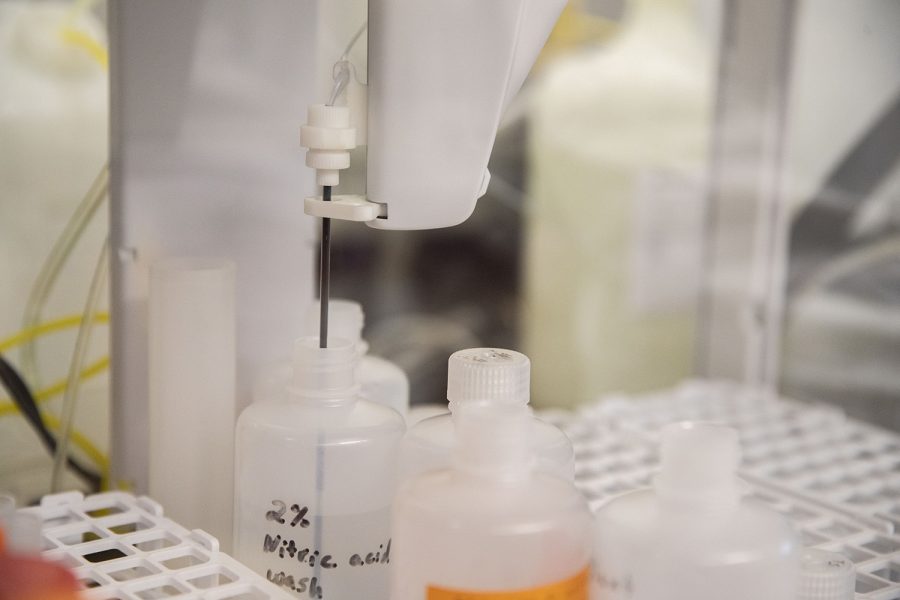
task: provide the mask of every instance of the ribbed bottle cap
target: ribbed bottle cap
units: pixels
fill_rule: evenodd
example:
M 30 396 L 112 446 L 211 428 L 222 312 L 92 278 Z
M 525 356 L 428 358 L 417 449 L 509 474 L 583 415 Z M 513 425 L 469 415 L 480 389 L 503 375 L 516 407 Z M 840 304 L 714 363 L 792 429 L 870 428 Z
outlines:
M 853 600 L 855 593 L 855 582 L 856 576 L 854 564 L 848 558 L 841 554 L 812 548 L 807 548 L 801 554 L 801 579 L 798 600 Z
M 659 473 L 654 481 L 655 487 L 660 494 L 677 499 L 708 503 L 733 501 L 738 491 L 736 472 L 740 462 L 740 445 L 737 431 L 729 427 L 707 423 L 683 422 L 671 424 L 663 428 L 661 438 L 661 464 Z
M 328 303 L 329 315 L 328 324 L 329 330 L 328 334 L 330 346 L 332 338 L 343 338 L 358 344 L 362 339 L 362 332 L 364 325 L 364 313 L 360 304 L 354 301 L 342 299 L 331 299 Z M 306 335 L 313 336 L 319 334 L 320 312 L 320 302 L 314 301 L 306 314 Z
M 356 370 L 359 355 L 355 344 L 343 338 L 330 338 L 328 348 L 320 348 L 318 338 L 314 337 L 305 337 L 296 340 L 293 355 L 293 373 L 288 388 L 289 393 L 307 398 L 340 399 L 355 397 L 359 388 L 356 379 Z
M 488 401 L 498 403 L 525 405 L 529 402 L 530 382 L 530 360 L 523 354 L 510 350 L 487 348 L 474 348 L 455 352 L 450 356 L 448 366 L 448 382 L 447 397 L 451 404 L 475 401 Z

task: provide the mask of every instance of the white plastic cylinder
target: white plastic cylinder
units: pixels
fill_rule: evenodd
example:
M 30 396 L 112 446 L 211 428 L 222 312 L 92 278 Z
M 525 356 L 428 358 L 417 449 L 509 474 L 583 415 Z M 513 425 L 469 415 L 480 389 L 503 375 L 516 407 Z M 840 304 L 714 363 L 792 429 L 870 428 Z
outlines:
M 235 491 L 235 557 L 271 581 L 305 597 L 329 600 L 388 600 L 388 566 L 391 560 L 390 504 L 394 494 L 397 446 L 405 428 L 403 419 L 396 411 L 361 398 L 354 370 L 358 360 L 357 344 L 343 338 L 330 338 L 328 348 L 319 348 L 317 336 L 298 339 L 290 374 L 280 390 L 271 390 L 271 395 L 260 397 L 239 416 L 236 432 Z
M 474 348 L 455 352 L 448 361 L 448 395 L 450 413 L 426 418 L 410 427 L 401 444 L 400 459 L 400 478 L 405 480 L 430 470 L 444 468 L 450 466 L 452 450 L 457 443 L 457 438 L 454 417 L 460 407 L 472 403 L 485 402 L 501 406 L 526 406 L 529 401 L 530 377 L 530 362 L 527 356 L 516 351 L 494 348 Z M 530 415 L 527 437 L 529 445 L 534 454 L 537 468 L 570 481 L 574 480 L 574 452 L 571 442 L 561 430 Z
M 228 260 L 179 258 L 159 261 L 151 267 L 149 298 L 149 409 L 150 419 L 149 494 L 164 505 L 169 516 L 188 527 L 203 529 L 218 538 L 224 550 L 231 549 L 234 427 L 236 413 L 235 382 L 236 355 L 235 340 L 235 265 Z
M 588 597 L 589 579 L 591 515 L 581 494 L 567 481 L 532 468 L 532 454 L 526 440 L 531 411 L 525 406 L 472 403 L 461 407 L 458 415 L 460 440 L 451 468 L 431 471 L 410 479 L 401 488 L 394 503 L 392 538 L 394 546 L 391 600 L 439 600 L 491 598 L 567 598 L 584 600 Z
M 784 516 L 764 505 L 741 498 L 741 487 L 736 475 L 740 451 L 736 432 L 726 427 L 701 424 L 675 424 L 663 430 L 661 449 L 662 464 L 653 489 L 637 491 L 613 499 L 598 511 L 595 527 L 594 567 L 595 571 L 593 596 L 606 600 L 722 600 L 796 600 L 799 571 L 799 547 L 796 533 Z

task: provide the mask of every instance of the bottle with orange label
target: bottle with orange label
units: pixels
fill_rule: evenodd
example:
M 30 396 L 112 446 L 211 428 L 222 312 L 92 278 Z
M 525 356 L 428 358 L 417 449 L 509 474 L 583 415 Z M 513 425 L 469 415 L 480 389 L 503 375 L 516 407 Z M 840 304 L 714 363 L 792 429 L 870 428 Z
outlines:
M 488 363 L 473 363 L 465 383 L 482 389 L 485 401 L 468 403 L 454 412 L 456 445 L 451 467 L 424 473 L 405 482 L 394 501 L 392 528 L 392 600 L 588 600 L 592 518 L 584 499 L 571 483 L 536 468 L 530 434 L 534 417 L 527 406 L 492 403 L 489 396 L 510 385 L 523 385 L 522 380 L 507 380 Z

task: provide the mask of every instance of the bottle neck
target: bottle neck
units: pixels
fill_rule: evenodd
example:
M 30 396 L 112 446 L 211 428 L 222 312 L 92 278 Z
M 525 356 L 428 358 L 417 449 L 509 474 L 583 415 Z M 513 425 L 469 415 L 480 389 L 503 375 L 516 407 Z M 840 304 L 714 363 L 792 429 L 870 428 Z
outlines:
M 328 340 L 334 344 L 324 348 L 319 348 L 317 337 L 300 338 L 295 345 L 291 379 L 286 386 L 287 397 L 295 401 L 324 406 L 344 406 L 357 400 L 360 387 L 356 379 L 356 370 L 359 356 L 356 344 L 349 340 L 337 338 Z
M 526 407 L 463 403 L 452 416 L 456 439 L 456 444 L 452 457 L 452 464 L 456 470 L 469 476 L 492 481 L 508 483 L 520 481 L 530 478 L 533 468 L 534 459 L 530 443 L 533 418 Z
M 360 398 L 359 393 L 360 389 L 358 385 L 349 388 L 339 393 L 319 393 L 314 390 L 307 390 L 289 385 L 286 391 L 286 397 L 288 401 L 310 406 L 323 407 L 346 407 L 355 405 Z

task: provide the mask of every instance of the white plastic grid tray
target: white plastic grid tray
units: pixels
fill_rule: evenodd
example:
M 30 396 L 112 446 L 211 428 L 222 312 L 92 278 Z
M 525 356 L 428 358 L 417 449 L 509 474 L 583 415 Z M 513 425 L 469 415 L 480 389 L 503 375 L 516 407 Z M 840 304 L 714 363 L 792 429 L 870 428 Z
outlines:
M 649 485 L 658 464 L 656 445 L 658 430 L 666 423 L 685 420 L 699 420 L 728 423 L 740 430 L 745 456 L 742 474 L 751 486 L 753 496 L 787 515 L 796 524 L 805 545 L 844 553 L 857 567 L 857 598 L 869 600 L 900 600 L 900 536 L 893 534 L 900 515 L 900 494 L 891 495 L 900 459 L 897 435 L 846 419 L 839 410 L 780 399 L 762 399 L 731 384 L 692 382 L 672 392 L 630 398 L 611 398 L 585 408 L 576 416 L 561 413 L 543 414 L 544 418 L 562 427 L 572 439 L 576 454 L 576 481 L 594 511 L 614 495 Z
M 85 497 L 78 491 L 44 497 L 40 506 L 20 510 L 38 515 L 43 521 L 44 557 L 69 566 L 85 588 L 83 597 L 88 600 L 146 600 L 175 597 L 181 600 L 289 600 L 293 597 L 219 550 L 218 539 L 200 530 L 189 531 L 163 515 L 163 508 L 147 497 L 138 498 L 123 492 L 111 492 Z
M 748 479 L 761 481 L 843 513 L 852 514 L 878 528 L 877 521 L 887 522 L 895 530 L 900 530 L 900 436 L 882 429 L 849 419 L 838 409 L 821 405 L 813 405 L 780 398 L 767 398 L 730 383 L 716 382 L 690 382 L 670 392 L 639 396 L 629 401 L 619 399 L 598 403 L 584 410 L 581 417 L 589 422 L 603 423 L 619 432 L 630 432 L 655 439 L 662 424 L 681 420 L 699 420 L 727 423 L 740 431 L 744 456 L 742 475 Z

